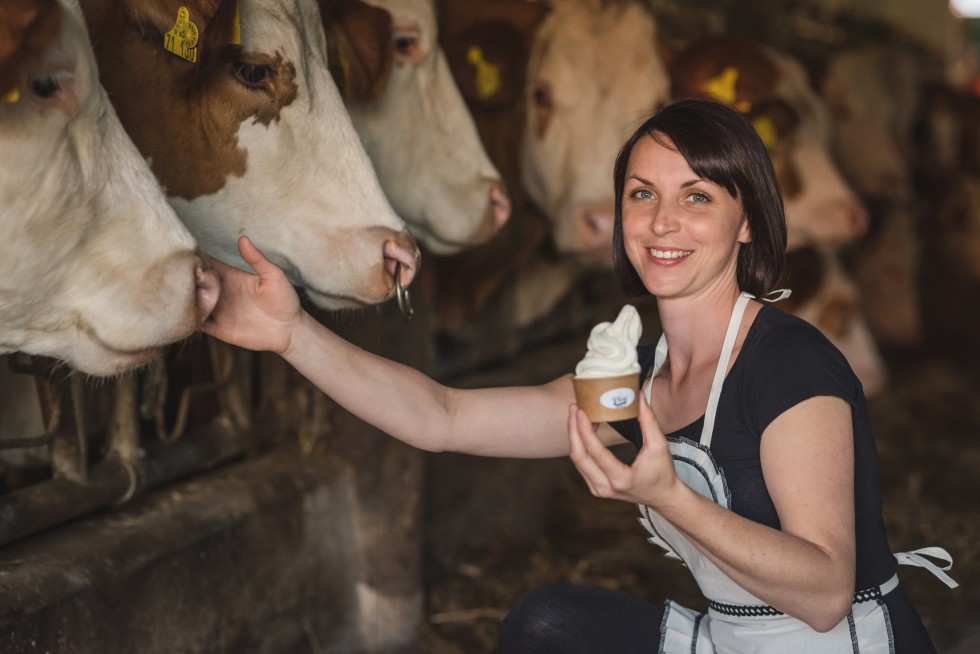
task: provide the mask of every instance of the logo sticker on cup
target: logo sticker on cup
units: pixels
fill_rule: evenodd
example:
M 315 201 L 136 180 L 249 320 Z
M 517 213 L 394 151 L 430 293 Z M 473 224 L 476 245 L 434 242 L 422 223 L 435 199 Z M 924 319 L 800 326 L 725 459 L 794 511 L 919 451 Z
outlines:
M 602 394 L 599 399 L 600 404 L 609 409 L 620 409 L 625 408 L 631 405 L 635 398 L 635 391 L 627 386 L 610 390 Z

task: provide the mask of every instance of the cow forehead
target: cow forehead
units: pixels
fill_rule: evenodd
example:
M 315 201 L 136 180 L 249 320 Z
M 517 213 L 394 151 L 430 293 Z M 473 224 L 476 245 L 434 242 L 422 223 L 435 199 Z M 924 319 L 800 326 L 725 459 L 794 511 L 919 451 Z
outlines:
M 652 17 L 644 11 L 627 11 L 615 6 L 599 11 L 585 7 L 573 7 L 563 13 L 555 12 L 542 27 L 531 58 L 530 68 L 533 74 L 555 77 L 552 81 L 567 87 L 587 86 L 582 82 L 600 83 L 612 76 L 634 75 L 654 78 L 645 81 L 665 86 L 666 72 L 655 49 L 655 25 Z
M 247 51 L 258 51 L 273 56 L 278 55 L 303 72 L 326 66 L 326 42 L 317 6 L 312 0 L 255 0 L 240 4 L 240 14 L 242 46 Z M 298 83 L 302 84 L 305 75 L 300 74 Z

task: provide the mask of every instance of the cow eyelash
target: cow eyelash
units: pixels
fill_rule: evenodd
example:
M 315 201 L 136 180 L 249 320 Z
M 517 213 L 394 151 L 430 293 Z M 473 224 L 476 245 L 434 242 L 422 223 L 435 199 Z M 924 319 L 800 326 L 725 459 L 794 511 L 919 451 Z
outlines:
M 248 87 L 257 88 L 264 86 L 272 76 L 272 70 L 271 66 L 260 64 L 254 64 L 243 62 L 237 62 L 235 65 L 235 76 L 241 83 Z
M 56 77 L 45 75 L 43 76 L 33 76 L 28 79 L 27 86 L 31 93 L 40 98 L 45 99 L 51 98 L 62 88 Z

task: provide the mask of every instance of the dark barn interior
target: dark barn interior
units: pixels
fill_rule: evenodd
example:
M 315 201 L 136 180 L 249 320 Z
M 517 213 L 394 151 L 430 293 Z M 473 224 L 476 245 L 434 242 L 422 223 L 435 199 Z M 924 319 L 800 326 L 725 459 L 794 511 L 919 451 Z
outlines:
M 648 543 L 632 504 L 596 499 L 567 459 L 509 460 L 415 450 L 355 418 L 273 354 L 246 351 L 198 333 L 170 345 L 154 361 L 113 377 L 88 376 L 53 356 L 14 350 L 0 357 L 0 653 L 92 653 L 467 654 L 495 652 L 498 623 L 526 590 L 553 582 L 609 588 L 658 603 L 668 597 L 702 611 L 707 605 L 688 571 Z M 788 0 L 644 0 L 582 3 L 604 10 L 638 2 L 653 18 L 665 66 L 672 75 L 702 38 L 737 37 L 796 58 L 829 120 L 825 145 L 861 212 L 862 227 L 826 240 L 809 224 L 791 230 L 785 285 L 795 292 L 781 307 L 814 323 L 845 353 L 866 388 L 879 457 L 879 481 L 890 542 L 897 552 L 938 545 L 951 553 L 957 589 L 949 589 L 925 570 L 902 566 L 898 573 L 940 653 L 980 652 L 980 521 L 974 513 L 980 494 L 980 63 L 980 19 L 954 17 L 942 0 L 877 3 Z M 530 79 L 516 81 L 512 97 L 490 102 L 475 72 L 458 63 L 475 37 L 489 65 L 525 67 L 531 45 L 514 39 L 533 33 L 562 2 L 483 1 L 494 28 L 482 33 L 464 19 L 463 0 L 435 1 L 442 47 L 487 153 L 502 175 L 513 209 L 510 219 L 484 244 L 445 255 L 421 241 L 422 265 L 406 294 L 356 309 L 329 310 L 305 295 L 304 306 L 329 328 L 366 350 L 412 365 L 451 387 L 540 384 L 572 371 L 596 322 L 612 320 L 625 302 L 635 303 L 643 320 L 643 345 L 660 335 L 655 299 L 624 296 L 608 263 L 562 246 L 550 206 L 528 189 L 517 144 L 525 118 L 543 132 L 556 107 Z M 885 153 L 836 128 L 857 112 L 846 83 L 829 83 L 838 54 L 876 61 L 871 80 L 893 95 L 861 97 L 871 121 L 887 121 L 902 175 L 870 180 L 864 155 Z M 792 171 L 791 149 L 803 141 L 801 118 L 770 148 L 789 205 L 806 174 Z M 623 444 L 615 453 L 629 461 L 634 448 Z M 752 99 L 756 108 L 789 101 Z

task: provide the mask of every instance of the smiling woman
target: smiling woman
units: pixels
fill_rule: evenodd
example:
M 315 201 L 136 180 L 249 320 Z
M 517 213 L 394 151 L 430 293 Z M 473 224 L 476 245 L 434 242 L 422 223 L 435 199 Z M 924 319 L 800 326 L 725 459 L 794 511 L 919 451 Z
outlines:
M 594 495 L 637 504 L 650 541 L 685 561 L 709 599 L 710 612 L 701 614 L 668 601 L 663 607 L 597 589 L 544 587 L 527 593 L 500 626 L 500 654 L 556 652 L 573 653 L 691 652 L 699 638 L 727 651 L 792 652 L 861 652 L 934 651 L 913 607 L 898 582 L 881 515 L 875 448 L 862 387 L 843 357 L 812 325 L 752 299 L 770 292 L 781 275 L 786 229 L 777 184 L 765 147 L 749 123 L 734 110 L 705 100 L 672 104 L 642 125 L 621 151 L 614 171 L 617 199 L 616 254 L 623 285 L 636 293 L 655 294 L 664 332 L 657 347 L 637 347 L 642 389 L 638 418 L 594 426 L 575 402 L 571 372 L 541 386 L 470 389 L 451 389 L 411 368 L 366 352 L 336 336 L 304 312 L 286 276 L 246 239 L 240 241 L 241 254 L 258 275 L 219 265 L 223 293 L 205 331 L 240 346 L 276 351 L 347 410 L 389 434 L 419 448 L 500 457 L 536 458 L 569 455 Z M 626 439 L 640 450 L 629 466 L 606 448 Z

